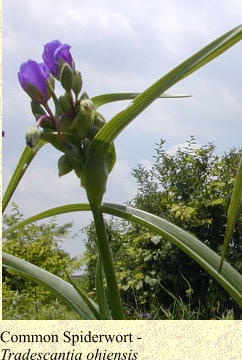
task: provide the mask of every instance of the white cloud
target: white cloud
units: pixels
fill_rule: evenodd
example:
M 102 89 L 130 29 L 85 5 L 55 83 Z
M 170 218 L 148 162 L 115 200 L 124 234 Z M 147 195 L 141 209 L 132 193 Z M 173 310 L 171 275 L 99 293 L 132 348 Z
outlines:
M 114 168 L 110 175 L 107 186 L 107 191 L 104 197 L 104 201 L 108 202 L 112 202 L 123 203 L 133 198 L 137 189 L 131 174 L 131 169 L 126 161 L 121 160 L 117 160 Z
M 101 3 L 97 0 L 83 1 L 71 0 L 67 2 L 63 0 L 48 1 L 8 0 L 3 3 L 3 127 L 7 135 L 3 140 L 4 179 L 8 178 L 14 167 L 24 146 L 24 135 L 26 127 L 34 121 L 29 106 L 29 98 L 21 89 L 18 83 L 17 74 L 20 64 L 30 58 L 40 61 L 44 43 L 56 39 L 71 44 L 77 68 L 82 71 L 84 87 L 92 95 L 114 91 L 142 91 L 164 74 L 210 41 L 239 24 L 241 20 L 242 1 L 234 0 L 232 7 L 230 0 L 212 1 L 192 2 L 184 0 L 143 2 L 126 0 L 112 2 L 105 0 Z M 241 144 L 241 80 L 239 76 L 241 57 L 241 43 L 223 55 L 174 87 L 170 92 L 185 93 L 192 93 L 193 97 L 189 99 L 173 99 L 157 100 L 125 130 L 118 140 L 118 160 L 109 180 L 105 201 L 122 202 L 131 199 L 137 189 L 129 170 L 143 159 L 151 158 L 155 142 L 162 138 L 168 140 L 170 146 L 181 143 L 191 134 L 197 135 L 199 142 L 215 141 L 223 149 Z M 49 147 L 39 154 L 24 177 L 23 182 L 13 199 L 22 204 L 27 213 L 70 202 L 86 201 L 84 192 L 71 174 L 60 179 L 57 175 L 57 152 Z M 108 120 L 117 112 L 123 109 L 129 103 L 121 102 L 116 104 L 109 104 L 100 109 Z M 89 216 L 82 214 L 83 219 Z

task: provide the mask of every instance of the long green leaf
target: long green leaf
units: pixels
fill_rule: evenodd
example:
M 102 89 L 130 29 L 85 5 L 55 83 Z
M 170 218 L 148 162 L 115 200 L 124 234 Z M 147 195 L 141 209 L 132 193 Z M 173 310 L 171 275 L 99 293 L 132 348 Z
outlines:
M 2 255 L 2 262 L 4 266 L 8 268 L 16 271 L 20 273 L 24 276 L 42 285 L 50 290 L 67 303 L 79 314 L 82 319 L 89 320 L 97 320 L 93 313 L 87 305 L 82 299 L 74 288 L 69 283 L 45 270 L 34 265 L 24 260 L 18 258 L 14 256 L 3 252 Z M 98 308 L 96 304 L 92 302 L 92 304 L 98 312 Z
M 95 103 L 95 105 L 98 107 L 105 104 L 112 102 L 119 101 L 136 99 L 135 98 L 141 94 L 139 93 L 107 93 L 109 94 L 104 94 L 96 96 L 90 99 Z M 161 98 L 182 98 L 191 97 L 191 95 L 179 94 L 167 94 L 165 93 L 158 97 Z
M 142 93 L 134 99 L 132 104 L 112 118 L 96 135 L 90 149 L 94 156 L 99 156 L 100 152 L 106 152 L 109 146 L 126 126 L 145 109 L 158 97 L 165 91 L 178 82 L 221 54 L 242 39 L 242 24 L 212 42 L 194 55 L 182 63 L 164 76 Z
M 36 144 L 36 146 L 32 148 L 28 147 L 25 148 L 21 156 L 17 166 L 11 179 L 5 193 L 2 204 L 2 211 L 3 213 L 8 204 L 17 186 L 24 174 L 33 159 L 37 153 L 46 142 L 45 142 L 41 140 Z
M 11 227 L 2 232 L 3 237 L 15 230 L 16 230 L 36 221 L 53 216 L 54 216 L 69 212 L 86 211 L 90 211 L 90 205 L 88 204 L 73 204 L 69 205 L 66 205 L 50 209 L 42 212 L 26 219 Z
M 67 272 L 66 271 L 66 275 L 69 282 L 81 297 L 88 307 L 92 312 L 94 316 L 96 319 L 100 320 L 104 319 L 101 314 L 96 308 L 96 307 L 88 297 L 81 289 L 82 288 L 78 287 L 76 283 L 71 278 Z
M 225 261 L 222 269 L 220 273 L 218 273 L 221 257 L 199 240 L 190 234 L 173 224 L 161 218 L 137 209 L 121 205 L 104 203 L 102 209 L 105 213 L 120 217 L 146 227 L 161 235 L 186 253 L 199 264 L 224 287 L 234 300 L 242 307 L 242 276 L 229 264 Z M 48 210 L 25 220 L 4 232 L 6 234 L 34 221 L 42 219 L 46 217 L 69 212 L 90 210 L 90 206 L 87 204 L 72 204 Z
M 237 220 L 239 216 L 241 208 L 242 202 L 242 156 L 241 158 L 238 167 L 233 189 L 230 203 L 227 216 L 227 221 L 224 241 L 223 246 L 219 271 L 219 273 L 222 267 L 223 263 L 223 262 L 227 253 L 229 244 L 233 234 Z

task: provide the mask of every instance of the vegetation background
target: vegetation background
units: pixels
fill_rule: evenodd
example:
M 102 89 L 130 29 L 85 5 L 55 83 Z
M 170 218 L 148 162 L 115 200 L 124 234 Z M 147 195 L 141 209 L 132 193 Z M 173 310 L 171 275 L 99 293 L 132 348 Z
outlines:
M 145 229 L 114 218 L 108 218 L 106 225 L 114 259 L 119 286 L 128 319 L 242 319 L 241 312 L 238 306 L 219 284 L 215 281 L 197 264 L 185 254 L 167 241 Z M 203 146 L 196 143 L 196 139 L 191 136 L 184 147 L 178 148 L 174 154 L 168 154 L 164 149 L 165 142 L 162 138 L 156 146 L 152 165 L 148 168 L 140 164 L 131 172 L 138 184 L 138 192 L 129 204 L 164 218 L 190 232 L 220 254 L 224 236 L 227 210 L 238 163 L 242 149 L 232 149 L 221 156 L 216 155 L 215 145 L 211 143 Z M 95 291 L 94 276 L 97 256 L 95 248 L 95 233 L 93 223 L 84 229 L 86 236 L 86 250 L 82 257 L 71 259 L 69 254 L 60 249 L 60 242 L 69 235 L 71 223 L 59 227 L 54 219 L 47 223 L 40 225 L 33 224 L 8 236 L 3 245 L 3 250 L 27 260 L 65 279 L 65 271 L 72 275 L 81 265 L 86 265 L 85 272 L 78 281 L 78 285 L 95 300 Z M 64 304 L 37 285 L 24 279 L 8 270 L 3 271 L 3 319 L 74 319 L 78 317 Z M 242 216 L 240 216 L 230 246 L 227 259 L 241 274 L 242 270 Z M 10 226 L 24 218 L 16 204 L 12 208 L 11 214 L 4 217 L 4 226 Z

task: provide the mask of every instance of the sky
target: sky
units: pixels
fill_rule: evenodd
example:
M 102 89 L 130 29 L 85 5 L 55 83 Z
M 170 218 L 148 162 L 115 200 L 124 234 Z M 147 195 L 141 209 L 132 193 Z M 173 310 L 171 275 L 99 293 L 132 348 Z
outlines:
M 25 132 L 35 121 L 30 109 L 30 98 L 20 87 L 17 77 L 20 65 L 29 59 L 41 62 L 44 44 L 56 39 L 71 45 L 71 52 L 77 68 L 82 74 L 85 89 L 90 97 L 111 92 L 142 92 L 162 76 L 210 42 L 241 23 L 242 13 L 242 2 L 238 0 L 204 0 L 199 2 L 186 0 L 149 0 L 117 1 L 79 0 L 9 0 L 3 2 L 3 127 L 5 134 L 3 141 L 3 193 L 6 188 L 20 156 L 25 146 Z M 123 204 L 134 197 L 137 190 L 137 185 L 130 171 L 140 163 L 147 165 L 151 164 L 155 145 L 161 138 L 166 140 L 165 149 L 170 152 L 186 141 L 190 135 L 195 135 L 199 144 L 215 143 L 219 154 L 241 145 L 242 79 L 241 67 L 242 47 L 239 43 L 217 58 L 170 89 L 169 93 L 192 94 L 192 97 L 184 99 L 158 99 L 125 129 L 115 142 L 117 154 L 117 161 L 114 169 L 110 175 L 104 201 Z M 71 203 L 86 202 L 85 192 L 80 186 L 78 178 L 72 173 L 58 178 L 57 161 L 62 154 L 48 144 L 38 154 L 23 178 L 12 199 L 27 217 L 49 208 Z M 58 218 L 60 224 L 73 220 L 75 232 L 90 223 L 92 214 L 86 213 L 62 215 Z M 73 256 L 80 254 L 84 248 L 83 234 L 79 238 L 66 240 L 61 246 Z M 126 101 L 105 105 L 99 109 L 108 121 L 118 112 L 124 109 L 130 103 Z M 6 212 L 12 211 L 10 204 Z

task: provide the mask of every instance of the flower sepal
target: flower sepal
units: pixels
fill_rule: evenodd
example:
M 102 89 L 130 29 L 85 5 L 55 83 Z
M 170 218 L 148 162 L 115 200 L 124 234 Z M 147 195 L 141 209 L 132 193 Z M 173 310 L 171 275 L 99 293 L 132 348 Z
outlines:
M 60 78 L 61 84 L 64 89 L 68 92 L 70 92 L 73 86 L 74 82 L 74 75 L 72 67 L 67 63 L 64 63 L 61 67 Z
M 36 119 L 37 120 L 38 120 L 40 116 L 45 115 L 46 115 L 46 113 L 44 109 L 42 108 L 40 104 L 33 100 L 31 102 L 31 108 L 32 112 Z
M 74 74 L 74 80 L 73 84 L 72 89 L 76 96 L 77 98 L 80 92 L 81 92 L 83 81 L 82 82 L 82 77 L 80 72 L 75 71 Z
M 26 87 L 26 91 L 29 96 L 39 104 L 43 104 L 47 102 L 49 98 L 50 97 L 46 98 L 45 94 L 39 90 L 39 88 L 29 82 L 27 82 Z
M 70 100 L 70 99 L 67 93 L 65 95 L 61 95 L 58 100 L 59 102 L 60 107 L 64 113 L 71 113 L 72 111 L 72 106 Z
M 69 173 L 74 169 L 73 164 L 71 163 L 66 155 L 62 155 L 59 159 L 58 162 L 58 166 L 59 174 L 58 172 L 59 177 L 60 177 Z

